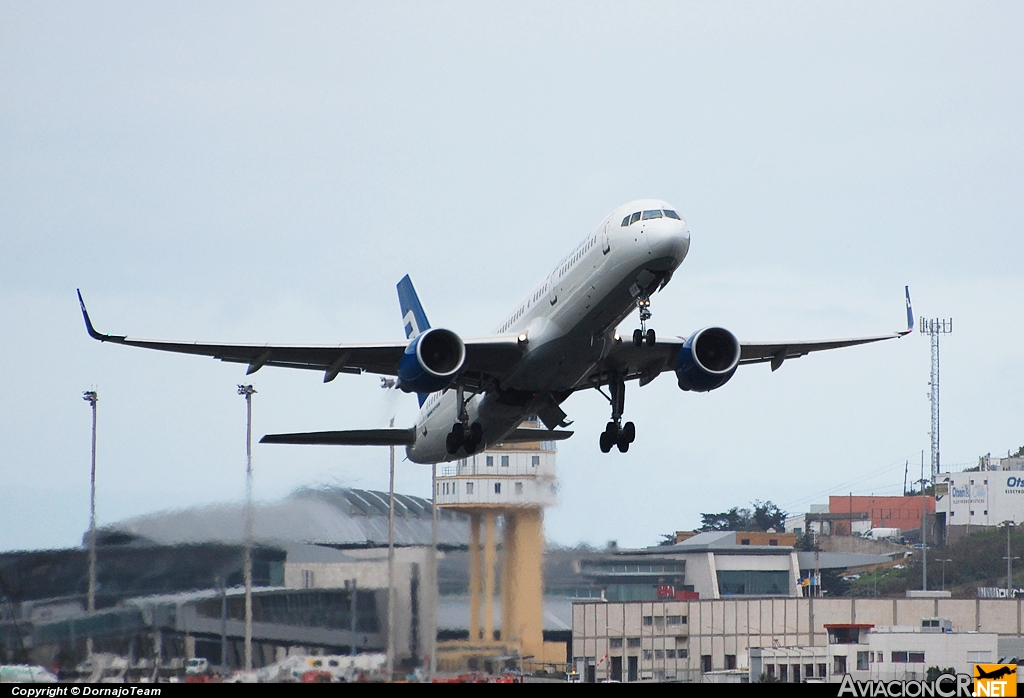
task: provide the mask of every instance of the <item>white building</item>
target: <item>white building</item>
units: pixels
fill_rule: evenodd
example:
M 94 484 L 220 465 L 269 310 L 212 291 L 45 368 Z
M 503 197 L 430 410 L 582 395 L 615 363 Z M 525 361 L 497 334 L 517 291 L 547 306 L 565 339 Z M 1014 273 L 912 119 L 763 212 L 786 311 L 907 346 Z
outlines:
M 918 626 L 880 626 L 851 623 L 824 625 L 828 632 L 828 644 L 823 646 L 750 647 L 749 680 L 755 683 L 762 675 L 786 682 L 800 683 L 806 679 L 840 683 L 847 673 L 856 681 L 924 680 L 929 667 L 952 668 L 958 673 L 973 675 L 974 663 L 992 663 L 998 660 L 998 635 L 994 633 L 952 632 L 952 621 L 925 617 Z
M 980 470 L 964 472 L 939 474 L 936 484 L 936 514 L 939 519 L 939 526 L 945 530 L 945 540 L 952 541 L 970 533 L 971 527 L 992 527 L 1008 520 L 1018 524 L 1024 522 L 1024 470 Z M 1004 461 L 1021 459 L 1001 459 Z

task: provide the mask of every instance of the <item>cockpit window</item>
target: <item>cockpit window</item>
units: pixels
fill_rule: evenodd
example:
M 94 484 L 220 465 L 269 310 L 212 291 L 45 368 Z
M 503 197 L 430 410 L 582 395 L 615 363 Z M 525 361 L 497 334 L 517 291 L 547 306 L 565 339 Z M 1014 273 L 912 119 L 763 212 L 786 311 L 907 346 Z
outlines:
M 679 215 L 675 211 L 666 209 L 664 213 L 666 217 L 678 220 L 680 220 Z
M 662 217 L 662 210 L 649 210 L 647 211 L 643 211 L 642 219 L 645 220 L 653 219 Z
M 630 215 L 626 215 L 622 221 L 621 226 L 624 227 L 628 226 L 629 224 L 630 219 Z
M 630 218 L 630 222 L 629 220 L 630 225 L 640 220 L 641 212 L 635 212 Z

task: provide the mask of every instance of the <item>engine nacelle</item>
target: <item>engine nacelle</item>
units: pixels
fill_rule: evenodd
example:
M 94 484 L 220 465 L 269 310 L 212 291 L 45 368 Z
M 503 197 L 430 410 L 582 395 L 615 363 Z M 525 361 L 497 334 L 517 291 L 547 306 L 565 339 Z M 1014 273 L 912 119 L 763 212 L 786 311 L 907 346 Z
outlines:
M 687 391 L 706 392 L 722 386 L 732 377 L 739 363 L 740 353 L 739 342 L 731 332 L 722 328 L 711 327 L 699 330 L 689 337 L 680 349 L 676 359 L 675 370 L 680 388 Z
M 419 335 L 410 343 L 400 359 L 398 370 L 398 387 L 405 392 L 430 393 L 442 390 L 449 386 L 464 364 L 466 352 L 464 344 L 460 337 L 450 330 L 438 328 L 431 328 Z

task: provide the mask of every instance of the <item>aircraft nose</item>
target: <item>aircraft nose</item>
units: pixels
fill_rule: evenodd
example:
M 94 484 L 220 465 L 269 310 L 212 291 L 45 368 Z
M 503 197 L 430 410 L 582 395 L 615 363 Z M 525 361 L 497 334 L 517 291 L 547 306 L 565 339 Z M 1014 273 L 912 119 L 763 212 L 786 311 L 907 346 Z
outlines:
M 672 221 L 671 225 L 657 231 L 652 231 L 648 238 L 648 243 L 653 254 L 659 257 L 672 257 L 678 265 L 682 262 L 688 252 L 690 237 L 687 225 L 684 221 Z

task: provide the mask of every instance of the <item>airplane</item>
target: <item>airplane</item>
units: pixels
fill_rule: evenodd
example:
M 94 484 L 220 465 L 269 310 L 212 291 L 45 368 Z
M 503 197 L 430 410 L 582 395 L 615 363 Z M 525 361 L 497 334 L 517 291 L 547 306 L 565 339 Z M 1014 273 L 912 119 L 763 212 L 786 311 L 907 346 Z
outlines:
M 573 392 L 595 389 L 609 401 L 611 416 L 598 442 L 602 452 L 627 452 L 637 435 L 633 421 L 623 423 L 626 384 L 634 380 L 642 387 L 670 370 L 683 391 L 706 392 L 725 386 L 740 365 L 769 363 L 773 372 L 788 360 L 816 352 L 903 337 L 914 330 L 910 294 L 906 288 L 907 327 L 904 331 L 858 338 L 786 342 L 741 342 L 723 327 L 704 327 L 687 336 L 660 338 L 649 326 L 652 294 L 665 288 L 689 251 L 691 233 L 685 220 L 666 201 L 636 200 L 614 210 L 559 263 L 487 337 L 464 339 L 450 329 L 431 327 L 408 274 L 397 285 L 406 339 L 378 344 L 298 345 L 254 344 L 220 344 L 150 340 L 98 333 L 94 328 L 79 290 L 79 299 L 88 334 L 98 341 L 172 352 L 196 354 L 247 365 L 247 376 L 267 365 L 321 371 L 326 384 L 341 374 L 380 373 L 383 385 L 419 395 L 420 413 L 412 427 L 264 435 L 260 443 L 405 446 L 409 461 L 426 464 L 459 460 L 495 444 L 563 440 L 574 434 L 564 428 L 572 423 L 560 406 Z M 616 328 L 637 310 L 639 325 L 625 341 Z M 520 428 L 524 420 L 535 415 L 548 430 Z

